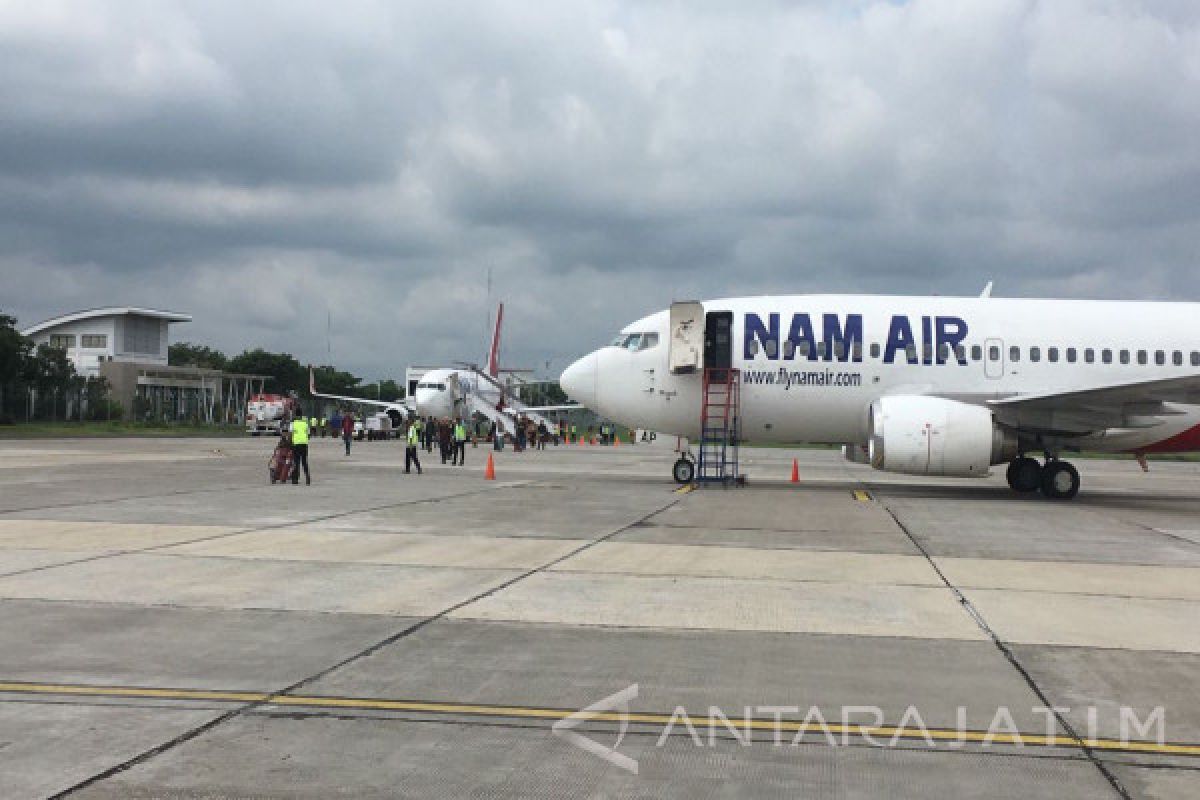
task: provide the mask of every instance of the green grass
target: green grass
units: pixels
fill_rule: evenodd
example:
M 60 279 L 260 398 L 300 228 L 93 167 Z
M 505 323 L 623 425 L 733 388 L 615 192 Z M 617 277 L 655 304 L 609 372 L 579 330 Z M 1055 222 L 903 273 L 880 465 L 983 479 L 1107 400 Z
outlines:
M 154 423 L 115 421 L 72 422 L 35 422 L 0 425 L 0 439 L 76 438 L 83 437 L 181 437 L 214 438 L 246 435 L 243 426 L 204 425 L 187 423 Z

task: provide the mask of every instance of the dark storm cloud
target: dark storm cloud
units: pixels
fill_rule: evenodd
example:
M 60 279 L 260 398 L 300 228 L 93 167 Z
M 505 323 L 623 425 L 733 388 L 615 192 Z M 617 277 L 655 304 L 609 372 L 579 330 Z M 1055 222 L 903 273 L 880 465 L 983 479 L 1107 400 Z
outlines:
M 508 302 L 507 361 L 543 368 L 606 339 L 613 329 L 677 298 L 797 291 L 972 293 L 994 278 L 1000 294 L 1196 298 L 1200 219 L 1200 13 L 1192 3 L 919 0 L 902 4 L 864 0 L 852 3 L 676 3 L 234 4 L 147 2 L 7 5 L 0 10 L 0 306 L 28 321 L 70 309 L 108 303 L 159 305 L 193 312 L 196 320 L 173 334 L 231 349 L 257 345 L 290 350 L 306 360 L 334 359 L 365 375 L 397 374 L 405 363 L 483 356 L 486 271 L 492 270 L 495 296 Z

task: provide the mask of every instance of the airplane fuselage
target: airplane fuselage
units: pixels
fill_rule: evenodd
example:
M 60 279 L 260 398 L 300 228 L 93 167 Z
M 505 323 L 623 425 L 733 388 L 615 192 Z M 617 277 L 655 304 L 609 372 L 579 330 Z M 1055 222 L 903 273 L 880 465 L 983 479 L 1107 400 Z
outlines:
M 1008 397 L 1200 374 L 1200 304 L 992 298 L 795 295 L 705 301 L 704 312 L 731 311 L 729 365 L 741 371 L 741 434 L 743 441 L 861 443 L 868 439 L 871 403 L 888 395 L 935 395 L 977 405 Z M 583 358 L 564 373 L 563 383 L 577 400 L 618 423 L 694 438 L 698 436 L 702 386 L 700 374 L 673 374 L 668 367 L 669 311 L 660 311 L 625 327 L 621 336 L 653 334 L 658 342 L 650 347 L 608 345 Z M 1166 417 L 1144 427 L 1112 428 L 1071 437 L 1071 445 L 1100 450 L 1200 449 L 1200 406 L 1179 405 Z

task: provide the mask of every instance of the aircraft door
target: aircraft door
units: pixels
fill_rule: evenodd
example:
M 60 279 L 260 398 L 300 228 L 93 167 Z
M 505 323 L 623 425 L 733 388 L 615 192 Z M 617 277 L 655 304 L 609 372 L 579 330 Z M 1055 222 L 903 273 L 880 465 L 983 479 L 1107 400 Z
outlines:
M 984 369 L 986 377 L 992 379 L 999 379 L 1003 377 L 1005 369 L 1005 355 L 1003 341 L 997 338 L 990 338 L 985 340 L 984 345 L 983 357 Z
M 709 369 L 728 369 L 732 367 L 733 314 L 729 311 L 713 311 L 706 314 L 704 345 L 704 366 Z
M 701 365 L 701 360 L 704 348 L 704 330 L 700 322 L 705 318 L 702 303 L 691 301 L 687 302 L 676 302 L 671 305 L 669 314 L 668 347 L 668 359 L 669 369 L 672 374 L 685 374 L 695 372 Z

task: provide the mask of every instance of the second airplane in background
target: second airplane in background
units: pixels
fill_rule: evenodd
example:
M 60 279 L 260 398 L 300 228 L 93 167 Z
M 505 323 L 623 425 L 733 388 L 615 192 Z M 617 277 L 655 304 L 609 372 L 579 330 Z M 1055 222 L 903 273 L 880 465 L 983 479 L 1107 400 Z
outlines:
M 404 401 L 388 402 L 316 392 L 312 373 L 310 369 L 310 393 L 315 397 L 383 408 L 397 422 L 412 410 L 422 417 L 466 419 L 477 413 L 494 422 L 503 433 L 515 434 L 515 420 L 519 416 L 529 419 L 536 425 L 544 423 L 549 429 L 554 427 L 540 412 L 575 408 L 579 406 L 529 406 L 521 402 L 500 379 L 499 355 L 504 307 L 502 302 L 498 310 L 485 370 L 471 365 L 429 369 L 418 381 L 411 405 Z

